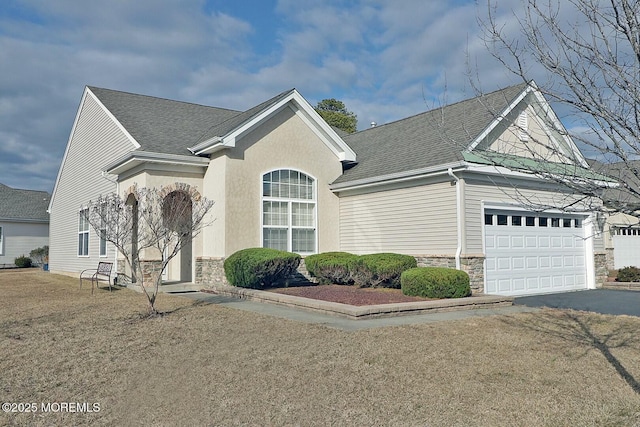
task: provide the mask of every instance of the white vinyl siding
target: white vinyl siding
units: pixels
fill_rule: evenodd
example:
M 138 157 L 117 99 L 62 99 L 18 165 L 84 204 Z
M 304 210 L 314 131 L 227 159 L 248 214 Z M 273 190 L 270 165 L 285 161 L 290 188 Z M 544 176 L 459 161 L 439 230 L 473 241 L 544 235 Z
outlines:
M 132 150 L 134 146 L 119 127 L 101 107 L 91 94 L 87 94 L 80 106 L 77 118 L 70 138 L 54 193 L 50 216 L 50 244 L 49 267 L 52 272 L 78 273 L 84 269 L 96 268 L 99 257 L 99 238 L 93 229 L 89 230 L 90 235 L 87 257 L 78 257 L 78 211 L 91 200 L 95 200 L 101 194 L 106 194 L 117 191 L 117 185 L 113 182 L 114 176 L 103 176 L 102 171 L 104 166 Z
M 454 255 L 457 247 L 456 188 L 449 181 L 445 182 L 350 196 L 340 196 L 340 250 L 354 253 L 395 252 L 412 255 Z
M 49 245 L 49 224 L 45 223 L 21 222 L 0 221 L 1 236 L 0 237 L 0 264 L 13 264 L 16 257 L 23 255 L 28 256 L 31 251 L 44 246 Z

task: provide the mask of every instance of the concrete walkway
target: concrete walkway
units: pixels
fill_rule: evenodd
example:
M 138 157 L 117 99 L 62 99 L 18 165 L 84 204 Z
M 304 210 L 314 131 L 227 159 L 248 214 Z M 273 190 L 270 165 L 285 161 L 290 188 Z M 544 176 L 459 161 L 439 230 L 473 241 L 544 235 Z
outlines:
M 510 298 L 506 304 L 503 298 L 498 299 L 496 304 L 469 305 L 468 298 L 458 300 L 460 304 L 450 303 L 454 300 L 444 301 L 430 301 L 434 305 L 432 310 L 417 310 L 411 304 L 425 304 L 421 302 L 417 303 L 385 304 L 387 312 L 382 315 L 380 306 L 356 307 L 335 303 L 324 302 L 274 293 L 244 289 L 243 292 L 259 293 L 257 300 L 247 299 L 246 295 L 242 298 L 237 295 L 226 295 L 196 292 L 176 294 L 184 297 L 204 302 L 281 318 L 313 324 L 317 324 L 348 331 L 394 326 L 429 323 L 478 317 L 536 311 L 537 309 L 524 306 L 512 306 Z M 375 315 L 363 315 L 356 317 L 349 317 L 338 313 L 346 307 L 360 313 L 373 311 Z M 273 294 L 277 300 L 284 296 L 288 302 L 269 300 Z M 318 310 L 318 304 L 328 306 L 331 310 Z M 438 307 L 435 303 L 445 303 L 446 307 Z M 312 302 L 315 307 L 307 305 L 308 301 Z M 297 299 L 293 305 L 291 298 Z

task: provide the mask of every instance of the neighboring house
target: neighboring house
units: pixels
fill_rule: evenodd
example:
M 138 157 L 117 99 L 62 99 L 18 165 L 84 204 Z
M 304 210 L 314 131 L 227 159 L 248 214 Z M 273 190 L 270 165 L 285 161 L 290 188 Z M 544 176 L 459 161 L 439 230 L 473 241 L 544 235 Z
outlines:
M 605 205 L 604 226 L 604 242 L 607 255 L 607 267 L 612 270 L 630 266 L 640 267 L 640 161 L 634 161 L 611 163 L 603 163 L 591 161 L 592 168 L 610 177 L 618 183 L 619 187 L 606 189 L 603 193 L 603 200 Z M 607 208 L 610 213 L 606 214 Z
M 30 190 L 16 189 L 0 184 L 0 266 L 9 265 L 14 265 L 15 258 L 23 255 L 28 257 L 31 251 L 49 244 L 49 216 L 47 212 L 50 197 L 47 192 Z
M 126 198 L 133 184 L 150 187 L 174 185 L 173 191 L 182 191 L 188 187 L 215 201 L 211 217 L 216 219 L 169 265 L 167 279 L 215 284 L 224 281 L 222 263 L 227 256 L 242 248 L 266 246 L 303 254 L 342 250 L 355 253 L 398 252 L 415 256 L 421 265 L 444 265 L 468 271 L 474 291 L 495 294 L 522 295 L 599 287 L 606 275 L 604 245 L 591 212 L 564 213 L 556 210 L 537 212 L 519 200 L 525 195 L 549 204 L 555 200 L 574 197 L 555 183 L 515 169 L 514 158 L 535 164 L 530 153 L 546 154 L 544 145 L 533 147 L 540 139 L 556 148 L 547 157 L 558 165 L 569 165 L 589 177 L 589 165 L 569 138 L 548 130 L 562 125 L 533 84 L 512 87 L 350 135 L 339 134 L 326 124 L 294 88 L 244 112 L 197 105 L 93 87 L 85 88 L 50 203 L 51 225 L 50 271 L 74 274 L 95 266 L 99 259 L 117 260 L 113 247 L 101 245 L 98 237 L 82 219 L 85 205 L 100 194 L 117 192 Z M 530 139 L 520 131 L 525 127 L 535 137 Z M 117 270 L 126 274 L 121 261 Z

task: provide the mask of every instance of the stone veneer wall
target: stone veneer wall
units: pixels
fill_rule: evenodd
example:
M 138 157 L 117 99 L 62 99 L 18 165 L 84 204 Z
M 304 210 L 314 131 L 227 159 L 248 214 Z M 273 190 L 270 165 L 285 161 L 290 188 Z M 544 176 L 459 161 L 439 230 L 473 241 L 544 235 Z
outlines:
M 205 284 L 210 286 L 221 285 L 228 285 L 228 283 L 224 273 L 224 258 L 220 257 L 197 257 L 195 263 L 195 283 L 200 284 Z
M 197 257 L 196 262 L 195 283 L 213 286 L 220 285 L 228 285 L 224 272 L 224 258 L 213 258 Z M 461 266 L 462 270 L 468 273 L 470 277 L 471 290 L 475 293 L 484 293 L 484 256 L 470 256 L 461 258 Z M 451 268 L 455 268 L 455 258 L 451 256 L 416 256 L 417 263 L 419 267 L 432 266 Z M 303 258 L 298 269 L 298 274 L 310 281 L 315 281 L 315 279 L 309 276 Z M 294 282 L 299 280 L 299 278 L 292 278 Z
M 607 248 L 606 251 L 606 266 L 609 270 L 613 270 L 615 269 L 614 256 L 614 249 L 612 248 Z
M 596 288 L 602 288 L 607 280 L 609 268 L 608 267 L 608 252 L 597 252 L 594 254 L 595 276 L 595 284 Z
M 466 272 L 470 278 L 470 284 L 473 294 L 479 294 L 484 293 L 484 256 L 476 255 L 471 256 L 464 256 L 460 258 L 461 270 Z M 456 265 L 455 256 L 450 256 L 427 255 L 423 256 L 416 256 L 418 267 L 442 267 L 455 269 Z

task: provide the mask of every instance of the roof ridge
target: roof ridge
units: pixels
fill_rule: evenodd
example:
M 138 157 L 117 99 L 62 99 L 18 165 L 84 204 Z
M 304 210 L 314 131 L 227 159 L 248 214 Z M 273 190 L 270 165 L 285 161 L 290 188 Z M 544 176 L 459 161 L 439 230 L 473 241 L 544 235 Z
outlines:
M 419 116 L 425 115 L 443 109 L 456 106 L 457 105 L 493 95 L 502 92 L 521 86 L 525 87 L 529 85 L 529 83 L 519 83 L 504 88 L 498 89 L 488 93 L 479 95 L 474 97 L 464 99 L 448 104 L 415 114 L 386 123 L 365 129 L 362 130 L 349 135 L 354 135 L 363 133 L 368 131 L 377 129 L 382 128 L 386 126 L 396 124 L 400 122 L 415 118 Z
M 243 111 L 233 109 L 208 105 L 187 101 L 177 100 L 164 97 L 143 94 L 113 89 L 99 87 L 95 86 L 87 85 L 90 90 L 94 91 L 94 89 L 105 91 L 146 98 L 150 98 L 164 101 L 168 101 L 174 103 L 178 103 L 191 105 L 199 107 L 210 108 L 214 108 L 220 110 L 225 110 L 227 111 L 240 113 Z

